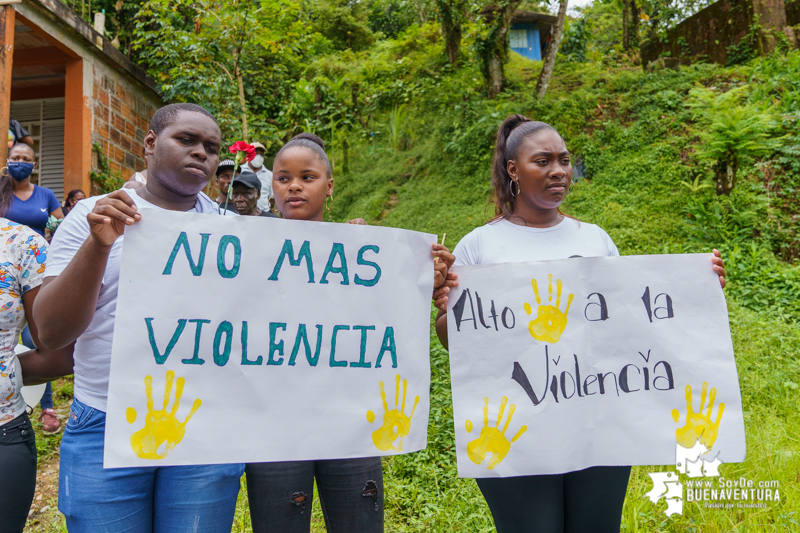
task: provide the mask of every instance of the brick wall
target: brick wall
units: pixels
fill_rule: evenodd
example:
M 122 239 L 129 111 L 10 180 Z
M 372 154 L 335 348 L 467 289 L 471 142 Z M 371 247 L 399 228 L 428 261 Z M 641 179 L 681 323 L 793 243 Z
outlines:
M 128 180 L 134 172 L 145 168 L 145 162 L 143 158 L 143 140 L 149 128 L 150 121 L 160 103 L 152 96 L 130 83 L 115 72 L 104 69 L 101 65 L 93 64 L 93 95 L 92 110 L 93 114 L 92 141 L 100 145 L 112 171 L 119 172 L 122 178 Z M 97 154 L 93 154 L 92 170 L 97 170 Z

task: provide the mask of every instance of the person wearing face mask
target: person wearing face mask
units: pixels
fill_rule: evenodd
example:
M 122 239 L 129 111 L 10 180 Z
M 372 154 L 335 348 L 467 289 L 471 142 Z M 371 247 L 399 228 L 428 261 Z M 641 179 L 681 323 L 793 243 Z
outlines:
M 3 171 L 0 180 L 0 215 L 12 221 L 28 226 L 44 238 L 49 216 L 53 216 L 57 219 L 64 219 L 64 213 L 54 193 L 49 189 L 30 183 L 30 177 L 35 167 L 35 155 L 33 149 L 26 144 L 18 143 L 9 149 L 7 166 Z
M 0 217 L 4 217 L 13 222 L 27 226 L 44 238 L 47 221 L 51 215 L 58 219 L 64 219 L 63 211 L 54 193 L 50 190 L 30 183 L 30 176 L 35 167 L 35 153 L 31 147 L 23 143 L 17 143 L 9 149 L 7 165 L 0 174 Z M 52 385 L 48 382 L 40 404 L 42 411 L 40 415 L 40 422 L 45 433 L 56 433 L 61 425 L 53 408 Z M 36 348 L 31 338 L 27 325 L 22 331 L 22 343 L 31 350 Z
M 261 195 L 257 202 L 257 208 L 263 212 L 267 212 L 271 211 L 270 199 L 273 197 L 272 188 L 272 172 L 264 166 L 264 157 L 266 153 L 265 146 L 257 141 L 251 144 L 255 149 L 257 154 L 252 161 L 242 164 L 241 171 L 248 170 L 256 174 L 261 183 Z

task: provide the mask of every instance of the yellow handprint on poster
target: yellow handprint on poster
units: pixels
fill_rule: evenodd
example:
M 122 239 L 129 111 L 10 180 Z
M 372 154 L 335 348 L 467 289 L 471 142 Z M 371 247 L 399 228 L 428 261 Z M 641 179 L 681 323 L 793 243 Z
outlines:
M 386 401 L 386 397 L 383 380 L 379 382 L 380 392 L 384 410 L 383 425 L 372 433 L 372 439 L 376 448 L 381 451 L 402 451 L 403 439 L 409 434 L 411 421 L 420 397 L 415 397 L 413 406 L 410 415 L 405 414 L 407 387 L 407 380 L 402 378 L 402 403 L 398 410 L 401 378 L 398 373 L 395 378 L 395 408 L 390 411 Z M 375 420 L 375 413 L 369 409 L 366 414 L 367 420 L 372 424 Z M 397 446 L 394 442 L 399 439 Z
M 531 282 L 537 305 L 537 317 L 528 324 L 529 331 L 533 338 L 540 341 L 552 343 L 558 343 L 567 325 L 567 315 L 574 296 L 573 294 L 569 294 L 566 308 L 563 312 L 559 309 L 560 305 L 562 289 L 562 279 L 557 279 L 556 284 L 556 304 L 542 304 L 536 279 L 532 279 Z M 553 274 L 548 274 L 548 300 L 552 303 L 553 291 Z M 532 306 L 526 302 L 523 307 L 528 315 L 532 315 Z
M 145 383 L 147 402 L 147 411 L 144 427 L 130 436 L 131 446 L 137 456 L 144 459 L 163 459 L 171 453 L 176 445 L 180 443 L 185 433 L 185 427 L 202 403 L 200 399 L 195 399 L 190 412 L 182 423 L 177 419 L 176 414 L 179 408 L 185 381 L 183 377 L 177 379 L 174 402 L 171 411 L 166 411 L 170 400 L 175 373 L 170 370 L 166 374 L 163 408 L 159 410 L 154 410 L 153 393 L 153 378 L 149 375 L 145 377 Z M 134 408 L 129 407 L 126 411 L 126 420 L 131 424 L 136 421 L 137 413 Z
M 712 421 L 712 412 L 716 396 L 716 389 L 711 387 L 708 407 L 705 415 L 703 411 L 708 391 L 708 383 L 704 382 L 702 386 L 699 411 L 693 412 L 693 397 L 691 385 L 685 386 L 687 408 L 686 423 L 683 427 L 676 429 L 676 438 L 678 443 L 685 448 L 692 448 L 698 441 L 710 450 L 713 446 L 718 435 L 718 431 L 725 406 L 724 402 L 719 404 L 716 421 Z M 672 419 L 678 424 L 680 417 L 680 412 L 676 409 L 672 409 Z
M 467 444 L 467 453 L 470 459 L 476 464 L 483 464 L 488 452 L 492 454 L 487 466 L 490 471 L 505 458 L 509 451 L 511 444 L 519 439 L 526 432 L 527 427 L 523 425 L 509 442 L 505 434 L 512 419 L 515 408 L 514 403 L 509 406 L 508 416 L 502 430 L 499 430 L 508 400 L 506 396 L 502 398 L 495 427 L 489 426 L 489 397 L 484 397 L 483 425 L 479 437 Z M 472 433 L 473 425 L 472 420 L 466 420 L 465 426 L 468 433 Z

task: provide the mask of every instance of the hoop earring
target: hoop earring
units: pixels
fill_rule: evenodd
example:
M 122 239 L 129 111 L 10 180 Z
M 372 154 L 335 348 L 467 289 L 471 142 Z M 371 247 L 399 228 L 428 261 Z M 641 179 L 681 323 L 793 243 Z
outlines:
M 333 198 L 332 193 L 330 196 L 326 197 L 325 203 L 325 207 L 328 212 L 330 212 L 333 204 Z M 330 199 L 330 204 L 328 203 L 328 199 Z
M 4 176 L 2 177 L 7 177 L 10 175 L 8 171 L 8 167 L 6 166 L 1 169 L 0 170 L 0 175 Z
M 520 188 L 519 183 L 513 180 L 511 180 L 509 184 L 510 193 L 512 197 L 516 198 L 519 193 Z M 515 190 L 514 185 L 516 185 L 516 193 Z

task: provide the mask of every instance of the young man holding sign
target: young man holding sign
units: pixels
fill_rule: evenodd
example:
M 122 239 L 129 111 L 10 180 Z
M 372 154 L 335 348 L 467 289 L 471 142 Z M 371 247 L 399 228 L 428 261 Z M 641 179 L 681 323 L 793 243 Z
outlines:
M 75 397 L 62 442 L 59 487 L 59 509 L 66 517 L 69 531 L 230 531 L 244 464 L 103 469 L 103 449 L 109 376 L 124 228 L 139 222 L 147 209 L 217 214 L 217 206 L 201 192 L 217 170 L 222 135 L 214 117 L 201 107 L 193 104 L 172 104 L 159 109 L 154 116 L 144 142 L 148 173 L 147 183 L 140 188 L 115 191 L 108 195 L 86 199 L 77 205 L 61 225 L 53 241 L 45 279 L 33 312 L 42 325 L 38 336 L 44 346 L 56 349 L 74 342 Z
M 571 188 L 572 168 L 565 142 L 554 128 L 544 123 L 531 121 L 520 115 L 511 115 L 498 130 L 492 174 L 497 219 L 465 236 L 455 249 L 456 265 L 476 265 L 496 263 L 516 263 L 586 257 L 618 256 L 619 252 L 607 233 L 594 224 L 581 223 L 562 214 L 558 209 Z M 503 477 L 486 477 L 476 480 L 490 507 L 498 533 L 562 532 L 577 533 L 618 533 L 630 470 L 630 466 L 594 466 L 586 469 L 550 475 L 520 475 L 515 470 Z M 511 425 L 516 406 L 512 403 L 504 417 L 507 399 L 485 397 L 483 411 L 484 427 L 479 436 L 467 444 L 466 453 L 471 461 L 493 471 L 512 449 L 526 446 L 524 436 L 546 440 L 547 430 L 519 425 L 520 414 Z M 571 294 L 562 301 L 562 280 L 556 280 L 555 306 L 545 305 L 549 314 L 529 323 L 530 336 L 552 344 L 557 343 L 563 330 L 558 328 L 559 323 L 566 325 L 566 316 L 573 301 Z M 450 288 L 444 287 L 434 294 L 439 312 L 436 322 L 437 333 L 444 346 L 448 347 L 447 294 Z M 532 284 L 537 303 L 549 295 L 552 302 L 554 289 L 551 277 L 550 286 Z M 724 287 L 724 265 L 716 249 L 712 267 Z M 500 409 L 496 424 L 489 422 L 490 400 L 494 402 L 491 409 Z M 477 315 L 482 322 L 481 303 L 476 294 Z M 466 433 L 473 431 L 473 420 L 465 420 Z M 500 316 L 505 328 L 510 328 L 504 310 Z M 491 312 L 496 324 L 498 319 L 492 300 Z M 457 303 L 450 312 L 459 317 Z M 525 312 L 530 316 L 532 308 L 526 303 Z M 455 283 L 456 274 L 449 274 L 451 282 Z M 489 304 L 484 300 L 484 309 L 488 313 Z M 562 449 L 571 443 L 560 442 Z

